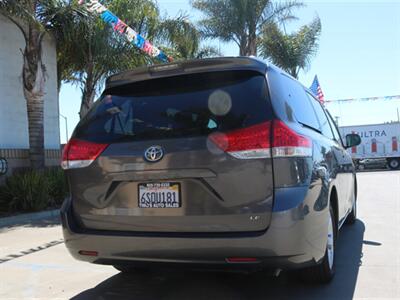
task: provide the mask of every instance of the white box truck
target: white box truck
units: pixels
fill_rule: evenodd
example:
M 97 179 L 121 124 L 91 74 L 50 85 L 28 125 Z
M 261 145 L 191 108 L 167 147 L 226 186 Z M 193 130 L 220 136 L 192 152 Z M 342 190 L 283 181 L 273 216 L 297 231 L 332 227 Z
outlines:
M 376 124 L 352 126 L 344 126 L 339 128 L 342 138 L 346 136 L 346 134 L 352 133 L 356 133 L 360 135 L 362 141 L 361 144 L 356 147 L 349 148 L 348 150 L 357 164 L 360 160 L 369 159 L 386 159 L 388 166 L 392 169 L 400 169 L 400 125 L 399 121 L 394 123 Z

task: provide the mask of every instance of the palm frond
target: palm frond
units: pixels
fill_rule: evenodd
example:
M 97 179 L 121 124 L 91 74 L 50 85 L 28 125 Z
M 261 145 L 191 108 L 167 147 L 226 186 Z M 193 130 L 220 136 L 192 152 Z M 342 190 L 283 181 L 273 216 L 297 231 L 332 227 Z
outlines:
M 293 10 L 302 7 L 302 3 L 295 1 L 279 2 L 275 2 L 271 0 L 192 0 L 191 3 L 194 8 L 202 12 L 204 17 L 199 23 L 202 33 L 208 38 L 214 38 L 219 39 L 225 42 L 233 41 L 239 46 L 241 55 L 256 55 L 257 51 L 257 35 L 259 35 L 265 25 L 271 22 L 280 22 L 294 19 Z
M 293 10 L 301 8 L 305 6 L 303 3 L 296 1 L 291 1 L 272 3 L 270 0 L 269 3 L 268 9 L 263 10 L 262 19 L 258 27 L 259 30 L 262 30 L 262 28 L 267 22 L 274 21 L 280 23 L 286 21 L 292 20 L 296 20 L 298 18 L 293 15 Z
M 318 49 L 318 41 L 321 31 L 321 24 L 320 20 L 317 16 L 310 24 L 302 26 L 299 30 L 290 34 L 286 34 L 282 32 L 276 23 L 270 23 L 265 25 L 262 36 L 260 40 L 260 54 L 295 77 L 297 77 L 300 69 L 307 70 L 310 65 L 312 59 L 315 55 Z

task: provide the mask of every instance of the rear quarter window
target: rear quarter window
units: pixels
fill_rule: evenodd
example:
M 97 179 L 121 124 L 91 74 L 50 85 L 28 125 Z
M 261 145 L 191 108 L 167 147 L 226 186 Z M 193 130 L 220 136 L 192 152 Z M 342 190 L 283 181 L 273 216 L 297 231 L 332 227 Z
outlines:
M 284 74 L 282 74 L 282 78 L 284 87 L 285 95 L 288 102 L 297 121 L 303 124 L 318 130 L 320 130 L 320 126 L 316 116 L 313 108 L 309 100 L 303 87 L 297 82 Z
M 309 98 L 310 102 L 312 105 L 314 109 L 318 119 L 320 126 L 320 130 L 322 134 L 326 137 L 330 139 L 334 139 L 334 138 L 328 119 L 326 114 L 319 101 L 312 96 L 312 95 L 307 92 L 306 93 Z
M 343 145 L 342 139 L 337 126 L 328 110 L 326 110 L 326 114 L 328 118 L 329 123 L 332 129 L 332 131 L 334 135 L 334 139 L 341 145 Z

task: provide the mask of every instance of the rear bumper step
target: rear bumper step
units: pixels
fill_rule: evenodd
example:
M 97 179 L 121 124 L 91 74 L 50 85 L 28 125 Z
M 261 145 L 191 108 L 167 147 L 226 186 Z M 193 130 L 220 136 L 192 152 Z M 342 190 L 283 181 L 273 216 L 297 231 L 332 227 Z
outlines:
M 267 232 L 268 228 L 264 230 L 258 231 L 234 232 L 160 232 L 138 231 L 126 231 L 104 230 L 86 228 L 82 225 L 80 225 L 74 216 L 70 199 L 66 200 L 63 205 L 60 211 L 62 223 L 64 228 L 68 227 L 71 232 L 77 234 L 107 236 L 134 237 L 169 237 L 174 238 L 178 237 L 187 238 L 211 238 L 254 237 L 262 236 Z
M 64 237 L 66 246 L 71 254 L 76 259 L 93 263 L 115 265 L 136 264 L 163 266 L 170 263 L 189 267 L 193 265 L 208 269 L 208 266 L 215 266 L 229 269 L 239 267 L 247 268 L 247 266 L 259 268 L 270 267 L 284 269 L 292 269 L 314 264 L 320 260 L 324 253 L 324 247 L 326 240 L 316 240 L 311 243 L 304 238 L 304 233 L 309 222 L 301 219 L 289 227 L 282 227 L 280 223 L 286 223 L 288 219 L 292 219 L 295 212 L 291 210 L 279 214 L 268 230 L 260 232 L 216 233 L 192 233 L 122 232 L 86 229 L 79 225 L 73 217 L 73 213 L 67 200 L 61 210 Z M 225 259 L 230 257 L 249 258 L 256 258 L 258 262 L 242 263 L 230 263 Z M 98 256 L 79 255 L 80 250 L 95 251 Z M 317 248 L 323 248 L 320 252 Z M 312 219 L 310 223 L 315 224 Z

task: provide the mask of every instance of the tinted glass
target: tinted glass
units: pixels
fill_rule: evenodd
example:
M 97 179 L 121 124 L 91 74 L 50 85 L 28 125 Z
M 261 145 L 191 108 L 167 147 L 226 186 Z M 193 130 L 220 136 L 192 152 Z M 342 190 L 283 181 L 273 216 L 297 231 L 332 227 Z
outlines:
M 332 129 L 333 135 L 334 133 L 334 138 L 339 144 L 343 145 L 342 140 L 335 122 L 334 123 L 333 119 L 330 114 L 328 110 L 327 112 L 326 110 L 328 119 L 330 125 Z
M 312 106 L 309 100 L 306 95 L 304 88 L 298 83 L 294 80 L 282 74 L 283 83 L 287 94 L 288 103 L 289 103 L 296 118 L 299 122 L 303 124 L 319 130 L 319 124 Z
M 318 120 L 320 124 L 320 130 L 323 135 L 331 139 L 335 138 L 334 137 L 326 115 L 319 101 L 315 99 L 315 98 L 308 93 L 306 93 L 309 98 L 317 116 Z
M 170 77 L 145 81 L 108 90 L 76 128 L 74 136 L 78 138 L 100 142 L 113 142 L 200 136 L 207 135 L 215 131 L 225 132 L 234 129 L 246 127 L 271 119 L 271 110 L 267 108 L 267 90 L 265 77 L 259 73 L 243 71 L 219 72 Z

